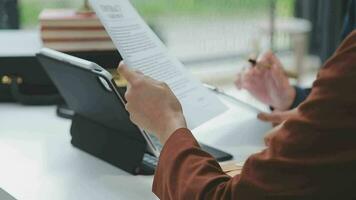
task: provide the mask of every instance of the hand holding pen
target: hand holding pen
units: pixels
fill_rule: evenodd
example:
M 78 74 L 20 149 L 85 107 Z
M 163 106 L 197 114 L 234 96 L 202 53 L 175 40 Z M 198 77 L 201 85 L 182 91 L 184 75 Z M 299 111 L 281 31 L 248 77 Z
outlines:
M 256 67 L 262 69 L 270 69 L 271 67 L 270 65 L 258 62 L 257 63 L 257 58 L 254 57 L 256 56 L 251 56 L 248 60 L 248 61 L 251 65 L 252 67 Z M 285 73 L 287 77 L 292 78 L 296 78 L 294 79 L 298 78 L 298 75 L 292 72 L 284 70 L 284 74 Z
M 290 85 L 288 78 L 285 73 L 282 65 L 278 58 L 271 52 L 266 52 L 268 53 L 263 54 L 259 60 L 253 59 L 249 60 L 252 66 L 237 74 L 237 77 L 235 83 L 238 89 L 245 89 L 256 98 L 262 102 L 276 109 L 281 111 L 288 110 L 292 104 L 294 100 L 296 93 L 294 87 Z

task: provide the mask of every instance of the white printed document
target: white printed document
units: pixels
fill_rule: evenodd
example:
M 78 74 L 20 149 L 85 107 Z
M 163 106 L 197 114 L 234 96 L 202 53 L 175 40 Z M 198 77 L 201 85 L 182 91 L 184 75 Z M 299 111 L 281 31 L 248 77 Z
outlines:
M 189 128 L 192 129 L 213 118 L 227 110 L 227 107 L 214 95 L 205 88 L 198 80 L 194 79 L 188 71 L 177 58 L 169 54 L 168 51 L 162 42 L 144 21 L 132 5 L 129 0 L 90 0 L 91 5 L 107 31 L 118 50 L 128 66 L 143 73 L 148 76 L 159 81 L 167 83 L 182 105 L 184 114 Z

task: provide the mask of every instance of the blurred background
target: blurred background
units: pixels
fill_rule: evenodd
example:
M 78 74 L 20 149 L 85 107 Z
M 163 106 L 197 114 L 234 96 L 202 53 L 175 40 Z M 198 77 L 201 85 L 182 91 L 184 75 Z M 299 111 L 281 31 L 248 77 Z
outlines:
M 170 51 L 175 55 L 200 79 L 204 82 L 222 87 L 234 94 L 233 83 L 235 74 L 246 65 L 246 59 L 252 54 L 257 55 L 269 49 L 275 51 L 280 57 L 294 84 L 305 86 L 310 86 L 315 78 L 317 71 L 321 65 L 333 52 L 340 41 L 339 36 L 347 7 L 347 0 L 218 0 L 130 0 L 143 17 L 165 43 Z M 39 30 L 39 14 L 45 8 L 71 8 L 78 9 L 84 5 L 82 0 L 0 0 L 0 24 L 2 29 L 17 28 L 29 30 Z
M 110 135 L 106 134 L 95 141 L 95 145 L 85 143 L 98 135 L 93 128 L 102 123 L 90 120 L 90 126 L 77 125 L 85 122 L 85 114 L 71 129 L 71 121 L 62 118 L 71 119 L 74 114 L 38 60 L 35 54 L 44 46 L 95 62 L 111 72 L 120 87 L 124 87 L 126 83 L 115 72 L 121 57 L 101 23 L 94 13 L 86 8 L 85 0 L 0 0 L 0 159 L 0 200 L 1 200 L 1 188 L 12 194 L 18 199 L 49 199 L 77 199 L 86 196 L 93 199 L 132 199 L 128 197 L 143 199 L 155 199 L 150 189 L 152 181 L 150 177 L 136 177 L 132 179 L 110 167 L 95 161 L 90 156 L 77 151 L 69 142 L 72 136 L 73 141 L 98 150 L 102 156 L 113 149 L 109 144 L 115 144 Z M 250 56 L 257 56 L 268 50 L 273 50 L 281 60 L 292 84 L 304 87 L 310 87 L 323 63 L 330 57 L 340 43 L 343 24 L 348 8 L 356 8 L 355 3 L 353 7 L 348 5 L 348 0 L 126 0 L 131 2 L 149 25 L 166 45 L 171 53 L 179 58 L 193 75 L 204 83 L 219 87 L 227 93 L 264 111 L 270 111 L 269 107 L 257 101 L 247 91 L 238 91 L 234 85 L 235 75 L 249 65 L 247 61 Z M 216 130 L 222 125 L 226 126 L 221 133 L 203 134 L 207 141 L 216 141 L 222 149 L 232 153 L 236 151 L 236 160 L 260 149 L 259 145 L 261 140 L 256 141 L 269 126 L 256 121 L 255 113 L 245 115 L 247 109 L 241 109 L 244 113 L 228 114 L 233 119 L 216 118 L 223 123 L 212 130 Z M 88 98 L 88 102 L 96 101 L 86 94 L 91 92 L 89 88 L 81 94 Z M 91 109 L 93 113 L 101 113 L 96 109 Z M 86 106 L 92 104 L 76 101 Z M 236 129 L 236 137 L 231 133 Z M 92 129 L 85 133 L 79 131 Z M 252 143 L 245 146 L 243 142 Z M 69 91 L 67 94 L 76 96 Z M 104 133 L 111 128 L 105 128 Z

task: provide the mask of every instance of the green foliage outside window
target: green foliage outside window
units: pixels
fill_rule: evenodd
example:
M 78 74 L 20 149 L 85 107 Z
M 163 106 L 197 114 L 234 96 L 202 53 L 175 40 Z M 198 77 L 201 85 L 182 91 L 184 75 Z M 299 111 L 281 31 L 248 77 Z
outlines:
M 261 14 L 266 15 L 268 14 L 269 4 L 269 0 L 131 0 L 132 2 L 142 15 L 147 18 L 153 18 L 161 16 L 180 16 L 184 15 L 203 16 L 207 15 L 210 16 L 235 16 L 252 17 L 256 17 Z M 38 22 L 38 15 L 43 8 L 79 8 L 84 1 L 74 0 L 24 0 L 20 2 L 21 17 L 23 26 L 27 27 L 36 26 Z M 277 14 L 280 16 L 293 16 L 294 0 L 277 0 Z

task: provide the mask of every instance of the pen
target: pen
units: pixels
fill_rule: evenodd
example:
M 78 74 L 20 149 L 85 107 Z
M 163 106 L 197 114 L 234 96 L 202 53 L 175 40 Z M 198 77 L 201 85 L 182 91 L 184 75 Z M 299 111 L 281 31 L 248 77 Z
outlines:
M 272 67 L 270 65 L 266 65 L 261 63 L 258 63 L 256 59 L 251 58 L 247 60 L 249 61 L 248 62 L 252 64 L 252 67 L 264 68 L 269 69 Z
M 258 63 L 256 59 L 250 58 L 249 57 L 248 62 L 251 63 L 252 67 L 257 67 L 261 69 L 265 68 L 266 69 L 270 69 L 271 67 L 270 65 L 266 65 L 261 63 Z M 284 70 L 284 72 L 288 77 L 298 79 L 298 75 L 295 73 L 288 71 Z

